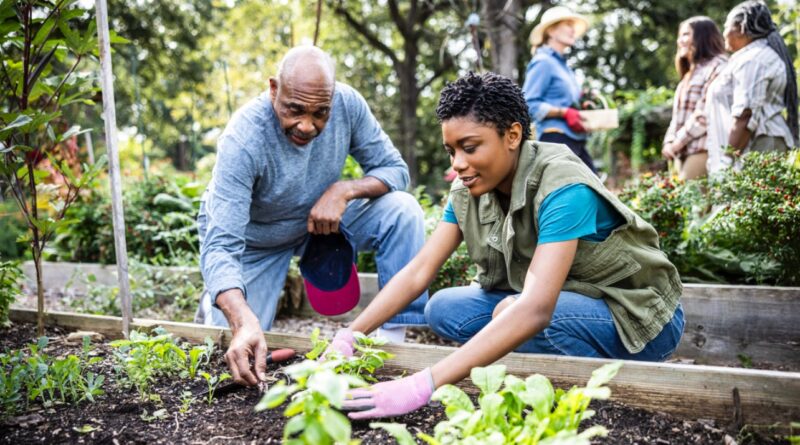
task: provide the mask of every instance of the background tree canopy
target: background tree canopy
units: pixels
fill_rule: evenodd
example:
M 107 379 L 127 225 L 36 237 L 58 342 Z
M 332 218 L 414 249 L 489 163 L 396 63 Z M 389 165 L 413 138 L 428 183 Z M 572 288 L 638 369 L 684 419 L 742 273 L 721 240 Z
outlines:
M 433 112 L 443 83 L 469 70 L 497 70 L 522 82 L 530 55 L 527 36 L 546 9 L 555 4 L 566 5 L 592 18 L 593 27 L 577 44 L 568 59 L 589 85 L 617 95 L 619 103 L 636 103 L 631 115 L 659 104 L 639 97 L 668 100 L 669 94 L 632 92 L 660 86 L 671 92 L 677 82 L 673 61 L 678 23 L 693 15 L 708 15 L 720 24 L 737 0 L 710 2 L 699 0 L 591 0 L 585 1 L 473 0 L 322 0 L 317 44 L 332 54 L 337 64 L 337 79 L 350 84 L 363 94 L 381 123 L 410 165 L 414 182 L 439 195 L 447 189 L 442 177 L 449 164 Z M 134 175 L 140 174 L 146 158 L 154 162 L 168 158 L 177 169 L 191 171 L 208 167 L 195 162 L 215 150 L 215 140 L 234 111 L 266 88 L 280 58 L 293 44 L 312 43 L 316 28 L 317 2 L 294 0 L 148 0 L 136 1 L 110 0 L 111 27 L 131 43 L 117 46 L 113 55 L 118 123 L 128 137 L 123 145 L 123 165 Z M 635 157 L 629 147 L 642 142 L 639 157 L 658 156 L 655 147 L 663 129 L 647 119 L 647 135 L 636 139 L 627 127 L 613 144 L 605 140 L 596 147 L 596 157 L 613 161 L 613 150 Z M 768 2 L 796 59 L 800 28 L 797 2 Z M 74 118 L 84 126 L 102 129 L 99 105 L 96 114 L 83 113 Z M 480 18 L 474 37 L 465 23 L 473 12 Z M 102 149 L 102 135 L 95 133 L 94 139 Z

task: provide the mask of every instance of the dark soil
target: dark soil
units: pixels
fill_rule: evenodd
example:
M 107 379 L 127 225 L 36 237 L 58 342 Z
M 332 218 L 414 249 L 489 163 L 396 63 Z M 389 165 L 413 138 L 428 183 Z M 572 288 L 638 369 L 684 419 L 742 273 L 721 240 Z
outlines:
M 152 392 L 161 395 L 161 404 L 141 401 L 135 391 L 117 386 L 112 367 L 113 361 L 109 346 L 96 344 L 96 355 L 105 358 L 92 369 L 106 375 L 105 394 L 94 403 L 82 402 L 79 406 L 59 404 L 47 409 L 36 403 L 26 412 L 10 416 L 0 415 L 0 444 L 83 443 L 100 444 L 157 443 L 161 444 L 280 443 L 284 422 L 280 409 L 256 413 L 252 410 L 261 397 L 257 389 L 242 389 L 214 399 L 212 406 L 199 398 L 192 403 L 188 412 L 180 413 L 182 391 L 201 391 L 206 383 L 199 378 L 191 382 L 186 380 L 162 381 L 153 386 Z M 724 444 L 726 433 L 735 439 L 738 434 L 718 428 L 712 421 L 679 419 L 666 414 L 634 409 L 615 402 L 593 402 L 597 414 L 585 424 L 602 424 L 610 430 L 609 437 L 595 440 L 596 444 Z M 412 434 L 420 431 L 431 433 L 435 424 L 445 418 L 442 406 L 430 405 L 411 414 L 384 421 L 405 423 Z M 17 324 L 10 328 L 0 329 L 0 350 L 23 347 L 36 339 L 34 326 Z M 53 357 L 78 352 L 81 346 L 65 342 L 67 331 L 53 328 L 46 331 L 51 340 L 45 352 Z M 382 430 L 371 430 L 367 421 L 353 423 L 353 438 L 361 440 L 363 444 L 391 444 L 396 443 Z M 227 370 L 218 351 L 214 357 L 212 374 L 219 374 Z M 148 421 L 142 419 L 144 410 L 149 414 L 163 408 L 167 413 L 166 418 Z M 780 439 L 740 438 L 739 443 L 789 443 Z M 280 371 L 273 365 L 270 369 L 273 377 L 280 378 Z M 86 426 L 93 427 L 93 431 L 85 433 L 76 431 Z

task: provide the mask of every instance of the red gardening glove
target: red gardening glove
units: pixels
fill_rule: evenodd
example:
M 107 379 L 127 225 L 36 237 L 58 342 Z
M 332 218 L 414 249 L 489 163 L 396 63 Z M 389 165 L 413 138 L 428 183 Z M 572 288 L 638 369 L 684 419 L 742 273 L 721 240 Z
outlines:
M 574 131 L 580 133 L 585 132 L 585 128 L 582 126 L 580 115 L 578 110 L 573 108 L 567 108 L 563 116 L 569 128 Z

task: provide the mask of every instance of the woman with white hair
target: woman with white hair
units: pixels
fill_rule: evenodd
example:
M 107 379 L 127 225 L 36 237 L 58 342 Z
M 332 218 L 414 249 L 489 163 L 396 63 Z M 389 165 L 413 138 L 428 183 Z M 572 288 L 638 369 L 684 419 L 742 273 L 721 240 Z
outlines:
M 564 54 L 587 30 L 589 24 L 586 18 L 562 6 L 556 6 L 545 11 L 540 22 L 533 30 L 530 36 L 533 57 L 527 67 L 523 91 L 536 132 L 535 138 L 540 141 L 566 144 L 593 172 L 598 173 L 586 148 L 587 136 L 578 111 L 573 105 L 580 101 L 581 89 L 573 71 L 567 64 Z
M 723 32 L 726 48 L 733 53 L 727 66 L 710 86 L 706 106 L 706 116 L 708 120 L 708 169 L 710 176 L 733 164 L 737 155 L 749 151 L 786 151 L 798 144 L 798 99 L 796 74 L 786 46 L 781 37 L 766 5 L 757 1 L 746 1 L 733 8 L 727 18 Z M 788 120 L 782 115 L 786 109 Z

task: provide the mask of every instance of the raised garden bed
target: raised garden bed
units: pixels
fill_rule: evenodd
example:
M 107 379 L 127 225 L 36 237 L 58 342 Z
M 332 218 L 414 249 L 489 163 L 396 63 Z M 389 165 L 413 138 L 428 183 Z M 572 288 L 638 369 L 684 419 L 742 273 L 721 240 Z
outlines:
M 722 443 L 726 434 L 748 444 L 748 434 L 739 435 L 741 425 L 771 425 L 776 422 L 785 424 L 800 417 L 800 374 L 713 367 L 626 362 L 612 384 L 612 402 L 592 402 L 598 413 L 586 426 L 598 422 L 611 430 L 608 438 L 595 439 L 592 443 Z M 191 404 L 190 411 L 180 414 L 182 392 L 205 386 L 202 380 L 176 379 L 154 383 L 152 390 L 161 396 L 162 403 L 142 402 L 136 392 L 121 389 L 116 386 L 108 345 L 97 345 L 96 349 L 103 360 L 93 366 L 95 371 L 106 375 L 105 394 L 94 403 L 82 402 L 79 407 L 57 404 L 48 408 L 33 405 L 31 411 L 6 420 L 0 428 L 0 443 L 251 443 L 279 443 L 284 423 L 280 409 L 256 413 L 252 410 L 260 397 L 257 390 L 244 390 L 217 398 L 210 406 L 201 400 Z M 539 372 L 561 387 L 585 384 L 592 370 L 607 362 L 602 360 L 512 354 L 501 361 L 512 374 L 522 377 Z M 100 332 L 108 338 L 120 338 L 120 318 L 50 312 L 47 317 L 48 334 L 57 338 L 51 344 L 50 355 L 74 353 L 81 348 L 63 343 L 65 333 L 76 329 Z M 446 347 L 402 345 L 384 348 L 397 355 L 381 378 L 387 378 L 427 366 L 452 350 Z M 136 320 L 131 328 L 147 330 L 159 325 L 184 340 L 200 343 L 207 335 L 223 346 L 231 338 L 228 330 L 182 323 Z M 34 328 L 26 323 L 35 319 L 34 311 L 14 310 L 11 315 L 17 325 L 1 332 L 0 348 L 21 347 L 33 340 Z M 441 406 L 432 405 L 413 414 L 389 420 L 407 424 L 412 432 L 431 432 L 434 424 L 444 417 Z M 365 443 L 395 443 L 384 431 L 370 429 L 367 422 L 353 422 L 353 436 Z M 303 352 L 311 346 L 307 338 L 294 335 L 266 333 L 271 348 L 291 347 Z M 218 351 L 210 361 L 216 375 L 227 370 Z M 163 408 L 167 417 L 145 420 L 144 409 L 150 415 Z M 749 443 L 789 443 L 762 436 Z M 733 402 L 734 387 L 739 395 L 739 404 Z
M 728 366 L 736 366 L 795 371 L 800 371 L 800 336 L 796 327 L 800 324 L 800 288 L 790 287 L 697 284 L 684 284 L 684 293 L 682 301 L 687 322 L 683 339 L 675 355 L 677 359 L 702 364 Z M 77 293 L 86 292 L 85 282 L 79 277 L 93 275 L 97 284 L 113 285 L 116 281 L 114 266 L 91 264 L 67 263 L 49 263 L 45 262 L 45 287 L 49 289 L 61 289 L 68 288 Z M 359 274 L 362 292 L 360 303 L 354 310 L 332 319 L 336 323 L 349 321 L 363 309 L 377 292 L 377 274 Z M 285 314 L 309 318 L 315 314 L 305 302 L 300 302 L 297 308 L 289 311 Z M 186 268 L 168 268 L 164 270 L 195 274 L 200 281 L 198 270 Z M 32 263 L 23 266 L 28 276 L 32 276 Z

